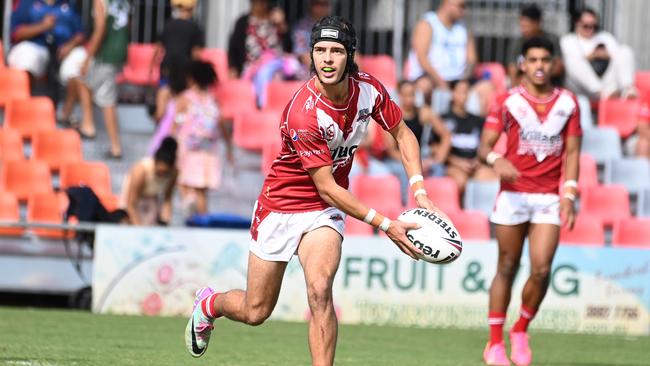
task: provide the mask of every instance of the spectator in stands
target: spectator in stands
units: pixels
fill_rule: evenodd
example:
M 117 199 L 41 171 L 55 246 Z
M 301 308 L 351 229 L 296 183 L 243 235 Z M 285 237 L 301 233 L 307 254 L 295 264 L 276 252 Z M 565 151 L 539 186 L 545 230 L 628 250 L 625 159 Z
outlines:
M 638 157 L 642 157 L 650 159 L 650 100 L 648 100 L 643 102 L 638 121 L 637 128 L 634 135 L 630 136 L 625 142 L 626 150 L 630 152 L 630 154 Z
M 472 77 L 477 61 L 477 56 L 474 37 L 462 21 L 466 5 L 465 0 L 443 0 L 437 11 L 431 11 L 424 14 L 423 19 L 417 23 L 412 34 L 411 49 L 409 56 L 409 70 L 408 79 L 415 82 L 416 87 L 423 95 L 426 103 L 431 104 L 434 89 L 441 91 L 442 99 L 449 100 L 451 82 Z M 494 87 L 489 81 L 485 80 L 475 84 L 472 91 L 473 97 L 472 111 L 482 115 L 487 112 L 487 106 L 494 92 Z
M 118 95 L 116 77 L 126 60 L 129 33 L 128 27 L 130 4 L 128 0 L 93 0 L 93 32 L 87 47 L 87 57 L 83 63 L 81 73 L 85 78 L 79 94 L 80 103 L 83 111 L 83 116 L 79 131 L 82 137 L 93 138 L 96 132 L 93 118 L 92 107 L 93 100 L 102 110 L 107 132 L 110 140 L 110 149 L 104 156 L 108 159 L 118 159 L 122 158 L 122 152 L 117 115 L 117 103 Z
M 307 80 L 311 75 L 310 67 L 311 63 L 310 49 L 310 40 L 312 28 L 316 21 L 331 14 L 331 5 L 330 0 L 311 0 L 310 3 L 309 13 L 307 14 L 293 26 L 292 32 L 293 52 L 300 62 L 302 66 L 296 75 L 296 79 Z
M 172 71 L 181 72 L 182 68 L 189 63 L 191 59 L 199 59 L 201 51 L 204 46 L 204 34 L 200 27 L 193 19 L 194 11 L 197 0 L 170 0 L 173 8 L 172 19 L 166 23 L 157 43 L 149 74 L 151 81 L 155 62 L 160 64 L 160 81 L 156 96 L 156 110 L 154 114 L 155 121 L 159 121 L 163 116 L 170 98 L 169 78 Z
M 156 152 L 153 158 L 148 157 L 141 160 L 133 166 L 123 182 L 120 206 L 126 210 L 132 224 L 148 226 L 155 225 L 166 225 L 170 223 L 172 216 L 172 199 L 178 173 L 176 166 L 177 148 L 177 141 L 171 137 L 167 137 L 162 142 L 160 147 Z
M 173 130 L 179 143 L 179 184 L 186 216 L 207 213 L 207 189 L 218 189 L 221 179 L 221 165 L 218 154 L 220 135 L 219 128 L 224 136 L 223 125 L 219 123 L 220 117 L 219 109 L 209 88 L 216 83 L 216 73 L 210 63 L 201 61 L 192 61 L 189 66 L 187 76 L 187 83 L 188 89 L 177 98 Z M 227 157 L 232 162 L 231 147 L 227 143 Z
M 269 0 L 251 0 L 251 6 L 250 12 L 237 19 L 234 30 L 230 38 L 228 48 L 228 60 L 230 68 L 231 78 L 241 77 L 254 83 L 259 105 L 265 105 L 265 88 L 270 81 L 277 77 L 291 78 L 299 68 L 299 62 L 293 57 L 289 55 L 292 47 L 290 34 L 283 10 L 279 8 L 270 8 Z
M 65 120 L 69 119 L 73 103 L 73 99 L 79 86 L 78 78 L 81 64 L 85 57 L 85 50 L 81 46 L 85 39 L 80 16 L 75 9 L 72 2 L 65 0 L 34 0 L 19 2 L 17 8 L 11 13 L 11 39 L 14 44 L 9 53 L 7 61 L 10 67 L 28 71 L 32 78 L 39 79 L 47 77 L 47 94 L 53 96 L 57 94 L 58 88 L 57 79 L 67 86 L 68 108 L 61 117 Z
M 399 106 L 402 111 L 402 117 L 406 124 L 411 130 L 424 149 L 422 163 L 423 176 L 443 176 L 445 172 L 445 163 L 450 147 L 451 135 L 438 115 L 427 106 L 416 107 L 415 98 L 416 91 L 414 84 L 408 81 L 401 81 L 398 85 Z M 406 204 L 410 189 L 409 180 L 403 167 L 401 155 L 394 139 L 388 132 L 377 129 L 382 140 L 372 143 L 370 150 L 371 156 L 384 165 L 386 170 L 400 179 L 402 198 L 403 203 Z M 375 168 L 373 174 L 384 173 L 379 169 Z
M 469 82 L 465 80 L 461 80 L 452 84 L 452 100 L 450 110 L 441 117 L 451 134 L 451 149 L 447 161 L 447 175 L 453 179 L 457 184 L 459 188 L 459 193 L 463 194 L 468 179 L 483 180 L 496 180 L 497 177 L 493 169 L 478 160 L 478 150 L 480 143 L 480 138 L 484 122 L 484 119 L 475 115 L 468 113 L 465 107 L 469 92 L 470 86 Z
M 624 98 L 637 96 L 637 92 L 634 86 L 635 69 L 633 52 L 629 47 L 618 43 L 612 34 L 604 31 L 599 31 L 599 21 L 597 13 L 593 9 L 586 8 L 579 13 L 574 24 L 575 28 L 574 32 L 561 37 L 561 49 L 565 61 L 567 76 L 566 83 L 567 87 L 577 94 L 586 95 L 592 99 L 607 98 L 613 96 L 620 96 Z
M 511 81 L 511 85 L 515 86 L 520 84 L 522 73 L 518 65 L 521 54 L 522 45 L 527 40 L 535 37 L 539 37 L 549 39 L 556 50 L 560 50 L 559 38 L 555 35 L 544 31 L 542 25 L 542 10 L 535 4 L 531 4 L 523 7 L 520 12 L 519 22 L 519 26 L 521 34 L 520 37 L 515 39 L 510 45 L 508 52 L 507 70 Z M 564 68 L 561 55 L 558 51 L 556 54 L 552 71 L 552 80 L 554 84 L 560 86 L 563 84 Z
M 186 75 L 187 71 L 185 68 L 179 72 L 169 73 L 168 82 L 171 94 L 171 98 L 168 104 L 164 115 L 159 122 L 155 133 L 150 143 L 148 150 L 148 155 L 153 156 L 164 138 L 173 134 L 174 120 L 176 113 L 176 106 L 177 100 L 181 97 L 183 92 L 187 89 L 187 79 Z

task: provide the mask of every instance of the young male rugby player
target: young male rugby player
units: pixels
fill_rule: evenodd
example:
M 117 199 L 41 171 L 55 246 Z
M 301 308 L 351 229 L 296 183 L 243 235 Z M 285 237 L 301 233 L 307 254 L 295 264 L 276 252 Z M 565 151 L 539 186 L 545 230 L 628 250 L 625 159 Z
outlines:
M 322 19 L 313 26 L 311 37 L 311 58 L 315 76 L 300 88 L 286 106 L 280 125 L 282 149 L 264 183 L 253 214 L 246 290 L 232 290 L 218 294 L 208 287 L 198 290 L 194 311 L 185 330 L 186 344 L 191 355 L 199 358 L 206 350 L 215 318 L 222 317 L 252 325 L 262 324 L 270 315 L 276 305 L 285 268 L 296 253 L 304 270 L 309 305 L 312 315 L 309 325 L 308 339 L 313 365 L 333 365 L 337 336 L 337 321 L 332 300 L 332 285 L 340 260 L 346 213 L 384 231 L 400 250 L 415 259 L 420 252 L 405 237 L 406 230 L 417 226 L 388 218 L 363 204 L 347 190 L 349 174 L 355 150 L 364 138 L 369 123 L 377 123 L 392 134 L 398 144 L 405 169 L 410 177 L 411 186 L 419 207 L 436 210 L 423 188 L 419 145 L 413 134 L 402 120 L 400 109 L 390 98 L 384 87 L 372 76 L 359 72 L 353 59 L 356 45 L 355 30 L 349 22 L 340 17 L 330 16 Z
M 551 265 L 559 240 L 560 225 L 573 226 L 581 136 L 578 104 L 574 95 L 565 89 L 553 87 L 550 80 L 554 54 L 553 45 L 547 39 L 533 38 L 523 43 L 520 67 L 524 75 L 522 83 L 499 98 L 491 110 L 484 127 L 479 156 L 495 169 L 501 179 L 501 188 L 490 220 L 496 224 L 496 235 L 499 249 L 497 271 L 490 289 L 489 314 L 490 338 L 484 352 L 484 361 L 489 365 L 510 365 L 503 339 L 503 326 L 511 296 L 511 289 L 519 264 L 525 237 L 529 239 L 531 271 L 523 290 L 520 316 L 509 334 L 511 345 L 511 360 L 518 366 L 531 364 L 532 356 L 528 342 L 527 327 L 539 308 L 548 288 Z M 507 135 L 507 150 L 504 156 L 491 151 L 503 130 Z M 563 195 L 559 196 L 561 171 L 564 170 Z

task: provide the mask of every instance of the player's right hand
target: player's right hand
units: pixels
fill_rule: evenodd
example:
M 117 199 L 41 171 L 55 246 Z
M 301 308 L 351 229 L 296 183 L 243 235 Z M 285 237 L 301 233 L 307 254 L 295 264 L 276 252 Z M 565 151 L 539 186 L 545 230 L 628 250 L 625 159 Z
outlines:
M 410 257 L 416 260 L 419 260 L 419 255 L 422 255 L 422 252 L 412 244 L 406 236 L 407 230 L 414 229 L 418 229 L 421 225 L 414 223 L 409 223 L 398 220 L 392 220 L 388 230 L 386 232 L 387 236 L 394 242 L 401 251 Z
M 46 30 L 49 30 L 53 28 L 56 24 L 56 19 L 57 19 L 56 15 L 50 14 L 43 16 L 43 18 L 41 24 Z
M 514 182 L 519 178 L 521 174 L 514 166 L 510 161 L 504 158 L 499 158 L 493 163 L 493 168 L 501 180 L 508 182 Z

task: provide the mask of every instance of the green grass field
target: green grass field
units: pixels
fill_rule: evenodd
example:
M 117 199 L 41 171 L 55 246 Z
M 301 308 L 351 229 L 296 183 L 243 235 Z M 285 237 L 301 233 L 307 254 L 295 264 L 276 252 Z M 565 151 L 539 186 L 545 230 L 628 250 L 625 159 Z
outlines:
M 94 315 L 87 312 L 6 308 L 0 308 L 0 365 L 37 365 L 41 366 L 64 365 L 99 365 L 103 366 L 136 365 L 308 365 L 309 361 L 306 339 L 306 323 L 269 322 L 260 327 L 253 328 L 222 320 L 218 321 L 210 348 L 202 359 L 192 359 L 185 350 L 182 336 L 186 320 L 182 318 L 158 318 Z M 487 331 L 475 330 L 421 329 L 371 326 L 341 326 L 335 365 L 381 365 L 418 366 L 431 365 L 446 366 L 481 365 L 481 355 Z M 609 336 L 595 336 L 543 333 L 532 333 L 532 343 L 536 365 L 599 366 L 623 366 L 650 365 L 650 337 L 633 338 Z

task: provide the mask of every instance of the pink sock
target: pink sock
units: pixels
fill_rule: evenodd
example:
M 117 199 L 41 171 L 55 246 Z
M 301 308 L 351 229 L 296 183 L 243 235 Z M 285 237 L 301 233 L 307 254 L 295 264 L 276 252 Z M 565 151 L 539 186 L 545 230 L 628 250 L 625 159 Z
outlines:
M 520 317 L 514 325 L 512 329 L 513 332 L 526 332 L 530 323 L 534 317 L 538 309 L 532 309 L 522 304 L 520 311 Z
M 490 345 L 494 344 L 499 343 L 503 341 L 503 327 L 505 322 L 506 314 L 498 312 L 489 312 L 488 318 L 488 322 L 490 330 Z
M 199 303 L 202 311 L 205 316 L 212 319 L 221 317 L 217 312 L 214 305 L 216 297 L 221 293 L 214 293 L 204 298 Z

